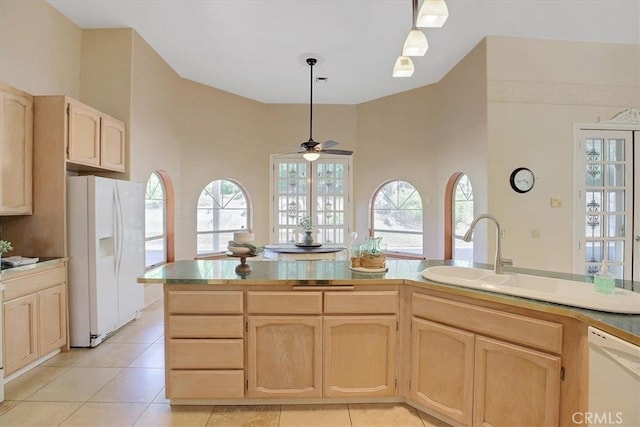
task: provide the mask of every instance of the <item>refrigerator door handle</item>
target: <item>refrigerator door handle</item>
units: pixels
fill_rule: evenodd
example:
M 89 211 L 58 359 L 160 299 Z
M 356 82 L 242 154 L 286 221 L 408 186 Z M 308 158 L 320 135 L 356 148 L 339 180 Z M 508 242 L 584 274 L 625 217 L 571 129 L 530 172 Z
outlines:
M 117 186 L 114 190 L 114 195 L 116 211 L 115 222 L 116 249 L 115 264 L 115 272 L 116 276 L 119 274 L 121 262 L 122 253 L 123 235 L 123 224 L 122 209 L 119 191 L 118 191 Z

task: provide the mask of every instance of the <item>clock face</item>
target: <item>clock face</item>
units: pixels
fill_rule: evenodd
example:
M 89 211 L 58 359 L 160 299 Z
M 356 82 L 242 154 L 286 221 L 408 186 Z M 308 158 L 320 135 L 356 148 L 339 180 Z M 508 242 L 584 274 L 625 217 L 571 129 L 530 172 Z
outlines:
M 514 170 L 511 175 L 510 179 L 510 183 L 513 190 L 519 193 L 525 193 L 531 190 L 533 187 L 535 179 L 533 172 L 527 168 L 521 167 Z

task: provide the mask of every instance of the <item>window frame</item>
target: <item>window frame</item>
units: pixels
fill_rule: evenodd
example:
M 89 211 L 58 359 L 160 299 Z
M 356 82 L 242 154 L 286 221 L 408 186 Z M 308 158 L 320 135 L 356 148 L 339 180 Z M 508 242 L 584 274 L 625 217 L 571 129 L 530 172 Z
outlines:
M 154 171 L 150 174 L 145 187 L 145 246 L 144 250 L 145 254 L 145 269 L 148 269 L 167 263 L 169 258 L 168 240 L 168 206 L 167 187 L 162 174 L 158 171 Z M 162 233 L 148 237 L 146 227 L 149 222 L 147 212 L 147 202 L 152 201 L 158 201 L 158 200 L 162 201 Z M 160 261 L 151 264 L 147 264 L 147 243 L 158 240 L 162 240 L 163 244 L 162 257 Z M 161 190 L 162 198 L 160 199 L 147 197 L 148 193 L 148 187 L 150 182 L 153 177 L 156 177 L 159 186 Z
M 421 247 L 419 253 L 394 250 L 387 247 L 386 252 L 395 256 L 406 258 L 418 258 L 423 259 L 425 251 L 424 238 L 424 204 L 422 196 L 417 188 L 411 182 L 400 179 L 390 179 L 380 184 L 373 193 L 369 206 L 369 236 L 375 236 L 375 232 L 385 233 L 389 233 L 413 235 L 421 235 Z M 376 211 L 375 204 L 378 196 L 385 187 L 394 183 L 405 183 L 411 186 L 420 199 L 421 207 L 420 211 L 422 216 L 421 220 L 422 228 L 420 232 L 403 230 L 399 230 L 379 229 L 375 227 L 375 219 Z
M 471 180 L 467 174 L 462 172 L 457 174 L 454 183 L 451 194 L 451 230 L 452 260 L 468 262 L 469 264 L 473 264 L 473 240 L 466 244 L 471 247 L 471 260 L 462 260 L 456 257 L 456 246 L 457 241 L 462 241 L 464 235 L 460 235 L 456 234 L 456 204 L 458 201 L 456 197 L 457 192 L 460 182 L 463 178 L 467 179 L 471 192 L 471 197 L 465 201 L 471 202 L 473 207 L 475 204 L 473 193 L 473 187 Z M 474 216 L 474 206 L 471 211 L 471 221 Z
M 252 214 L 252 204 L 248 192 L 242 184 L 235 179 L 227 178 L 220 178 L 208 182 L 201 190 L 196 203 L 195 214 L 196 212 L 196 258 L 220 255 L 225 253 L 226 249 L 207 251 L 200 251 L 199 244 L 199 238 L 203 235 L 212 235 L 245 231 L 252 231 L 253 227 Z M 245 222 L 246 228 L 237 228 L 218 230 L 214 228 L 211 230 L 202 231 L 198 229 L 198 211 L 201 199 L 208 186 L 220 181 L 225 181 L 231 183 L 238 188 L 240 194 L 242 194 L 245 200 L 246 208 L 246 218 Z M 213 213 L 213 206 L 212 208 L 212 215 Z

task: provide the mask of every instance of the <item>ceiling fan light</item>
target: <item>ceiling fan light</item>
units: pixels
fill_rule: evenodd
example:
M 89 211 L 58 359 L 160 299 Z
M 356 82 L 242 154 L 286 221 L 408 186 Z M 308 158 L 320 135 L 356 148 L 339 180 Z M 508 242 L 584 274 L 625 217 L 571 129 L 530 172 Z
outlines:
M 413 62 L 410 57 L 406 56 L 399 56 L 395 63 L 393 70 L 393 77 L 410 77 L 413 73 L 415 69 Z
M 449 16 L 448 9 L 444 0 L 424 0 L 419 12 L 416 22 L 416 26 L 421 28 L 425 27 L 432 28 L 439 28 L 443 26 Z
M 428 42 L 426 36 L 421 30 L 413 29 L 408 35 L 404 44 L 402 55 L 405 56 L 424 56 L 429 47 Z
M 320 157 L 320 154 L 316 152 L 307 152 L 303 153 L 303 158 L 306 160 L 310 162 L 312 162 L 316 160 Z

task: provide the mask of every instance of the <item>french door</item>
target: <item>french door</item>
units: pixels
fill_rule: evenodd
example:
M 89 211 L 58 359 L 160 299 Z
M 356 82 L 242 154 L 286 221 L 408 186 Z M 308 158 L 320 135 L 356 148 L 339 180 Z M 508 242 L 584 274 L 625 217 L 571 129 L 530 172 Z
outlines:
M 299 155 L 272 156 L 272 227 L 271 243 L 295 243 L 302 240 L 301 232 L 298 226 L 301 216 L 310 216 L 313 225 L 314 241 L 325 244 L 345 244 L 351 225 L 351 157 L 324 155 L 314 162 L 306 161 Z
M 580 274 L 593 275 L 602 269 L 603 262 L 607 263 L 610 272 L 619 279 L 640 281 L 640 172 L 640 132 L 631 130 L 585 129 L 578 129 L 575 157 L 575 172 L 576 194 L 574 215 L 576 242 L 574 253 L 574 272 Z

